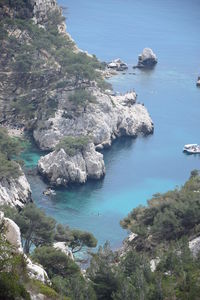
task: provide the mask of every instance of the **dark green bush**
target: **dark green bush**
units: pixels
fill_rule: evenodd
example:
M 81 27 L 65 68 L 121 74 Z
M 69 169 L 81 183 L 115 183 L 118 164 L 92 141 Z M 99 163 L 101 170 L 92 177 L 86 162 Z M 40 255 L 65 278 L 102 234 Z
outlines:
M 60 149 L 64 149 L 64 150 L 68 155 L 73 156 L 78 152 L 84 150 L 90 141 L 90 137 L 86 136 L 77 136 L 79 137 L 67 136 L 69 137 L 64 137 L 58 144 L 56 147 L 56 150 L 59 151 Z
M 69 96 L 69 100 L 74 104 L 77 106 L 84 106 L 88 103 L 94 103 L 96 99 L 96 97 L 92 95 L 89 91 L 82 89 L 76 89 L 74 93 Z

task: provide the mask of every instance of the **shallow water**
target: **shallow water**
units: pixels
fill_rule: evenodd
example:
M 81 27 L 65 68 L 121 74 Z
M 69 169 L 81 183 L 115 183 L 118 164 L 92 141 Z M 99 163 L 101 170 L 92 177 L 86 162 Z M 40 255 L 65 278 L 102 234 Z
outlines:
M 189 176 L 190 171 L 195 168 L 199 169 L 200 156 L 186 155 L 182 153 L 182 146 L 187 143 L 200 143 L 199 129 L 200 125 L 200 90 L 195 85 L 198 74 L 200 75 L 200 42 L 199 38 L 200 18 L 200 0 L 170 0 L 166 1 L 158 0 L 100 0 L 63 0 L 58 3 L 68 7 L 67 14 L 67 25 L 68 29 L 80 48 L 96 54 L 100 59 L 107 61 L 119 57 L 129 64 L 130 68 L 126 75 L 114 76 L 110 81 L 116 91 L 123 92 L 134 88 L 138 94 L 138 101 L 143 102 L 148 109 L 155 124 L 155 131 L 153 135 L 146 138 L 131 139 L 125 138 L 115 141 L 112 147 L 104 152 L 107 172 L 105 178 L 98 182 L 88 182 L 85 186 L 74 187 L 69 190 L 63 189 L 58 190 L 56 196 L 49 198 L 42 195 L 45 185 L 39 177 L 29 176 L 33 192 L 33 196 L 38 205 L 60 222 L 76 227 L 93 232 L 101 244 L 108 239 L 113 247 L 118 247 L 127 233 L 119 227 L 119 222 L 133 208 L 140 204 L 144 204 L 155 192 L 163 192 L 182 184 Z M 131 67 L 136 64 L 138 55 L 144 47 L 151 47 L 157 55 L 159 60 L 158 64 L 154 70 L 146 72 L 137 70 L 135 75 L 127 74 L 133 71 Z M 36 163 L 40 153 L 34 149 L 29 153 L 29 157 L 33 162 L 29 161 L 29 165 Z

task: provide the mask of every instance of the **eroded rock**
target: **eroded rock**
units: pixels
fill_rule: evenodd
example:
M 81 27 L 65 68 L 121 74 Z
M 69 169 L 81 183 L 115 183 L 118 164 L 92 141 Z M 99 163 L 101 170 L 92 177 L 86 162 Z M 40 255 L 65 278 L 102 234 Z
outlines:
M 59 108 L 54 117 L 46 121 L 42 129 L 38 127 L 34 132 L 34 137 L 40 148 L 44 150 L 53 150 L 58 142 L 65 136 L 84 136 L 89 135 L 93 137 L 93 142 L 98 150 L 111 145 L 113 139 L 120 136 L 131 136 L 135 137 L 140 134 L 145 135 L 149 134 L 153 132 L 153 123 L 149 115 L 147 110 L 143 105 L 135 103 L 136 101 L 136 93 L 134 92 L 119 96 L 113 96 L 103 93 L 97 88 L 91 88 L 91 91 L 96 98 L 96 103 L 88 103 L 87 107 L 78 113 L 71 113 L 68 102 L 68 98 L 71 92 L 63 92 L 59 102 Z
M 155 54 L 152 50 L 151 48 L 144 48 L 143 52 L 139 55 L 138 59 L 138 63 L 136 67 L 139 68 L 150 68 L 156 65 L 158 60 L 157 59 L 157 58 Z
M 0 182 L 0 205 L 5 205 L 3 204 L 9 205 L 13 207 L 22 207 L 27 203 L 31 201 L 32 201 L 31 196 L 31 189 L 29 184 L 24 174 L 22 174 L 22 175 L 15 179 L 12 178 L 8 179 L 2 179 Z
M 56 152 L 56 150 L 45 156 L 40 159 L 38 163 L 38 167 L 39 171 L 43 176 L 47 177 L 51 184 L 58 186 L 63 185 L 65 186 L 71 183 L 85 183 L 87 179 L 100 179 L 105 173 L 105 167 L 103 159 L 103 155 L 96 151 L 93 143 L 91 143 L 81 152 L 76 153 L 73 157 L 69 155 L 62 149 Z

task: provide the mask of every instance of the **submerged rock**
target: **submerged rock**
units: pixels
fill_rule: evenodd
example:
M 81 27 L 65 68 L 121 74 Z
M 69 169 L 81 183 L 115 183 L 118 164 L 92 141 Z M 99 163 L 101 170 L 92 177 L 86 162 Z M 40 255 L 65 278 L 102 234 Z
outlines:
M 71 183 L 85 183 L 89 179 L 100 179 L 105 173 L 105 167 L 103 159 L 103 155 L 96 151 L 93 143 L 90 143 L 86 148 L 86 149 L 77 153 L 73 156 L 68 155 L 63 148 L 56 152 L 56 150 L 45 156 L 40 159 L 38 163 L 38 168 L 39 172 L 49 180 L 51 184 L 58 186 L 63 185 L 65 186 Z
M 4 205 L 5 204 L 14 207 L 22 207 L 27 203 L 31 201 L 32 201 L 31 194 L 31 189 L 29 184 L 24 174 L 23 174 L 17 178 L 4 179 L 0 180 L 0 205 Z
M 136 67 L 139 68 L 150 68 L 156 65 L 157 63 L 157 58 L 155 54 L 153 52 L 151 48 L 144 48 L 143 53 L 139 55 L 138 59 L 138 63 Z

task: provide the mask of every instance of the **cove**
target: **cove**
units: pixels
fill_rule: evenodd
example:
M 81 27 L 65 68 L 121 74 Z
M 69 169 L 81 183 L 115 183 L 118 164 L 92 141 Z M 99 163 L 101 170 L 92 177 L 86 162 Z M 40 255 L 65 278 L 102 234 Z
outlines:
M 69 189 L 57 189 L 56 196 L 46 197 L 42 193 L 46 185 L 39 176 L 27 175 L 33 192 L 33 198 L 38 205 L 59 222 L 81 229 L 91 231 L 102 245 L 108 239 L 114 249 L 118 247 L 127 233 L 119 226 L 119 221 L 138 205 L 145 205 L 154 193 L 166 191 L 184 183 L 193 168 L 199 169 L 200 157 L 182 154 L 183 145 L 187 143 L 200 143 L 200 91 L 195 84 L 200 71 L 200 45 L 199 36 L 200 20 L 199 16 L 200 4 L 198 0 L 185 1 L 173 0 L 166 1 L 154 0 L 103 0 L 99 1 L 89 0 L 63 0 L 58 3 L 67 7 L 67 29 L 80 48 L 95 54 L 102 60 L 108 61 L 119 57 L 129 64 L 129 69 L 125 75 L 121 74 L 110 79 L 115 91 L 125 92 L 134 88 L 138 95 L 138 101 L 144 103 L 150 113 L 155 125 L 155 131 L 153 135 L 144 138 L 140 137 L 136 139 L 122 138 L 114 142 L 111 148 L 103 151 L 106 164 L 106 175 L 103 180 L 96 182 L 92 181 L 82 186 L 75 186 Z M 134 69 L 135 75 L 128 74 L 133 71 L 131 67 L 137 63 L 137 57 L 144 47 L 151 47 L 158 57 L 158 63 L 154 70 L 146 72 Z M 23 155 L 27 168 L 33 168 L 42 153 L 32 146 Z

